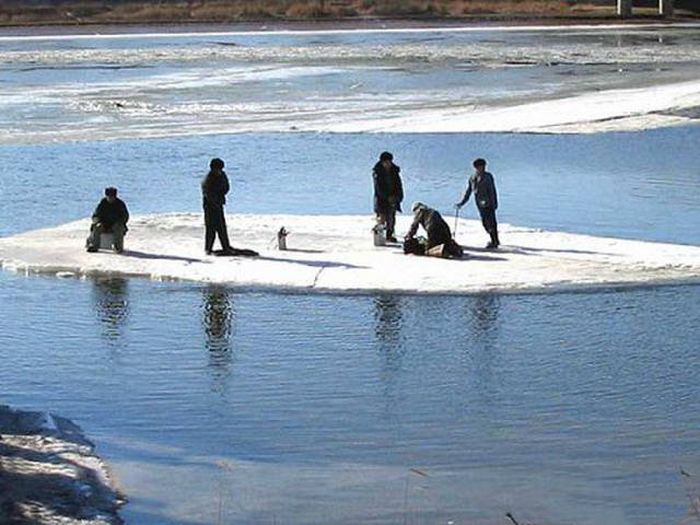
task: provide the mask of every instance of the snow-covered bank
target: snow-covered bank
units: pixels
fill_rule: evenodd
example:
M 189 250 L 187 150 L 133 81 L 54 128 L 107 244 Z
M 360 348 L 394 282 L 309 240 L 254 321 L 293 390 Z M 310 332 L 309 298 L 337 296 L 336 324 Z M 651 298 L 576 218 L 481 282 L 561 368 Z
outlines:
M 343 122 L 330 123 L 319 130 L 332 132 L 417 133 L 518 132 L 545 133 L 591 133 L 613 131 L 633 131 L 694 123 L 700 106 L 700 81 L 685 82 L 632 89 L 618 89 L 587 93 L 570 97 L 546 100 L 501 107 L 462 107 L 430 108 L 415 110 L 409 115 L 379 118 L 350 118 Z
M 106 465 L 94 454 L 94 447 L 83 435 L 79 427 L 66 419 L 46 413 L 17 411 L 0 404 L 0 523 L 46 525 L 51 524 L 115 525 L 123 523 L 116 511 L 125 501 L 114 489 Z
M 205 256 L 203 252 L 203 226 L 200 214 L 138 215 L 132 219 L 123 255 L 108 252 L 86 254 L 84 244 L 89 222 L 83 220 L 0 239 L 0 262 L 3 267 L 20 271 L 54 273 L 60 276 L 78 276 L 105 273 L 144 277 L 159 280 L 171 279 L 223 283 L 236 287 L 343 292 L 387 291 L 413 293 L 477 293 L 487 291 L 507 292 L 576 289 L 610 285 L 630 285 L 677 282 L 700 282 L 700 247 L 653 243 L 552 232 L 502 225 L 502 250 L 491 252 L 481 248 L 487 239 L 478 221 L 460 220 L 457 240 L 466 247 L 467 258 L 457 261 L 404 255 L 399 247 L 373 247 L 370 229 L 374 221 L 367 216 L 229 215 L 229 229 L 235 246 L 253 248 L 261 253 L 259 258 Z M 275 233 L 282 225 L 291 231 L 287 251 L 276 251 Z M 398 232 L 407 231 L 410 217 L 399 218 Z

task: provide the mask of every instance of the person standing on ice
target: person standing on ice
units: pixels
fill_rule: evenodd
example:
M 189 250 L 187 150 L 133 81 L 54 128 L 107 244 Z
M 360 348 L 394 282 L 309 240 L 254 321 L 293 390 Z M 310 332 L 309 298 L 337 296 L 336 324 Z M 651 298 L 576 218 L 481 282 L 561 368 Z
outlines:
M 399 174 L 401 168 L 393 163 L 393 155 L 386 151 L 380 154 L 379 162 L 376 163 L 373 169 L 374 197 L 374 210 L 377 216 L 377 222 L 386 226 L 386 237 L 389 242 L 397 242 L 395 235 L 395 224 L 396 212 L 401 211 L 401 203 L 404 197 L 401 178 Z
M 217 234 L 224 253 L 231 251 L 225 219 L 224 206 L 226 200 L 226 196 L 230 189 L 229 181 L 226 174 L 223 170 L 224 166 L 224 161 L 218 158 L 215 158 L 210 161 L 210 170 L 202 182 L 203 205 L 205 224 L 205 252 L 209 255 L 213 253 L 213 245 Z
M 490 249 L 496 249 L 500 244 L 498 233 L 496 215 L 496 211 L 498 204 L 497 194 L 494 179 L 492 174 L 486 171 L 486 161 L 481 158 L 477 158 L 473 163 L 476 172 L 470 177 L 463 198 L 455 205 L 458 210 L 468 201 L 473 192 L 477 207 L 481 216 L 482 224 L 484 228 L 490 236 L 490 241 L 485 248 Z
M 97 252 L 100 246 L 100 236 L 104 233 L 112 233 L 113 237 L 113 247 L 115 252 L 120 253 L 123 251 L 123 239 L 128 229 L 127 224 L 129 217 L 129 212 L 124 202 L 117 197 L 117 189 L 113 187 L 107 187 L 105 190 L 105 196 L 99 203 L 92 216 L 91 232 L 87 240 L 87 252 Z

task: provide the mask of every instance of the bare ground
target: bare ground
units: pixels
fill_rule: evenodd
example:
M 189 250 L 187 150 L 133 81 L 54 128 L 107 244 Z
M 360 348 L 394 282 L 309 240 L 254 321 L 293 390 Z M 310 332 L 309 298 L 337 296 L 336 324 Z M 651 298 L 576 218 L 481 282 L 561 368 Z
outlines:
M 392 18 L 408 19 L 471 20 L 572 19 L 615 19 L 615 2 L 595 0 L 584 1 L 566 0 L 287 0 L 88 0 L 36 1 L 29 3 L 18 0 L 5 0 L 0 5 L 0 26 L 15 26 L 45 24 L 105 24 L 186 23 L 224 23 L 248 21 L 271 21 L 362 20 Z M 653 6 L 635 8 L 635 14 L 644 18 L 656 17 L 657 11 Z M 682 5 L 677 11 L 678 16 L 692 16 L 694 12 Z

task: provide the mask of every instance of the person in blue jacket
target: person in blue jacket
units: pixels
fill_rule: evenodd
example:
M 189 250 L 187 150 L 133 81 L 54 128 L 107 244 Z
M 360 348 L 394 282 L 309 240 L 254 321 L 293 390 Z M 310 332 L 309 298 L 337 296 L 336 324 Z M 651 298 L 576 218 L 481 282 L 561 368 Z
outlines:
M 486 161 L 482 158 L 477 158 L 473 163 L 476 172 L 470 177 L 463 198 L 455 205 L 459 210 L 468 200 L 473 192 L 475 200 L 481 217 L 483 227 L 490 236 L 490 241 L 485 248 L 490 249 L 496 249 L 500 244 L 496 215 L 496 211 L 498 207 L 498 199 L 494 179 L 492 174 L 486 171 Z

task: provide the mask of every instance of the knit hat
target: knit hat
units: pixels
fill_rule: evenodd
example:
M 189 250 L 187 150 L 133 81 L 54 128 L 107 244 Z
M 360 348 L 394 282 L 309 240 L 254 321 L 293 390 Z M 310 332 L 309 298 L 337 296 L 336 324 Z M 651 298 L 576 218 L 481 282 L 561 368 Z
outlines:
M 413 203 L 411 208 L 413 213 L 416 213 L 418 210 L 427 208 L 427 206 L 423 203 L 419 201 L 417 201 Z

